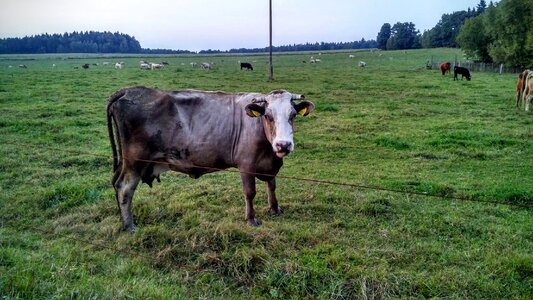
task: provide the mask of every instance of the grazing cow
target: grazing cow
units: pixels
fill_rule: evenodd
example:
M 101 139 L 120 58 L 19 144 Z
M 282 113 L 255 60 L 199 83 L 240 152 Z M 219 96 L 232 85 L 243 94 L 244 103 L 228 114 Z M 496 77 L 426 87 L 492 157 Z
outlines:
M 162 64 L 154 63 L 150 63 L 150 66 L 152 70 L 157 69 L 161 69 L 165 66 Z
M 283 158 L 294 150 L 293 131 L 294 118 L 298 114 L 305 116 L 314 110 L 314 104 L 305 100 L 298 102 L 294 101 L 305 97 L 282 90 L 273 91 L 269 94 L 209 92 L 192 90 L 166 91 L 141 87 L 121 89 L 109 98 L 107 108 L 107 117 L 108 129 L 113 156 L 113 173 L 112 180 L 124 230 L 132 232 L 135 228 L 132 212 L 132 198 L 139 182 L 143 182 L 151 186 L 155 178 L 159 181 L 160 173 L 171 170 L 184 173 L 193 178 L 198 178 L 205 174 L 233 167 L 239 168 L 245 202 L 245 218 L 248 224 L 254 226 L 260 225 L 260 221 L 256 219 L 253 201 L 256 194 L 256 178 L 266 183 L 270 211 L 276 215 L 282 213 L 275 194 L 276 185 L 275 178 L 283 163 Z
M 243 68 L 249 70 L 253 70 L 253 68 L 251 64 L 246 62 L 242 62 L 241 61 L 240 66 L 241 71 Z
M 197 65 L 197 63 L 196 62 L 192 62 L 190 63 L 191 67 L 195 68 Z
M 120 63 L 115 63 L 115 69 L 121 69 L 123 68 L 123 64 L 125 63 L 122 62 L 118 62 Z
M 147 70 L 151 69 L 151 65 L 147 63 L 140 63 L 140 69 Z
M 82 67 L 84 69 L 88 69 L 89 68 L 89 64 L 83 64 Z
M 358 65 L 358 66 L 363 68 L 367 66 L 367 63 L 363 61 L 360 61 Z
M 201 64 L 201 68 L 204 69 L 211 69 L 211 65 L 208 63 L 204 62 L 202 63 Z
M 166 61 L 162 61 L 161 64 L 164 65 L 168 65 L 170 64 Z
M 349 58 L 354 58 L 355 56 L 351 54 L 350 53 Z
M 471 76 L 469 71 L 467 68 L 455 66 L 454 69 L 454 81 L 457 80 L 458 80 L 457 76 L 459 73 L 462 77 L 461 78 L 462 81 L 465 76 L 468 81 L 472 80 L 471 79 Z
M 521 73 L 519 74 L 519 78 L 518 78 L 516 90 L 517 90 L 516 99 L 516 107 L 520 107 L 522 102 L 524 101 L 524 91 L 526 86 L 525 83 L 527 76 L 530 71 L 528 68 Z
M 322 61 L 319 59 L 315 58 L 312 56 L 311 55 L 310 62 L 311 63 L 319 63 Z
M 22 68 L 27 68 L 27 66 L 25 64 L 21 64 L 17 67 Z
M 525 111 L 529 112 L 529 108 L 532 103 L 533 105 L 533 72 L 531 71 L 530 70 L 525 78 L 524 86 L 523 95 L 522 95 L 525 100 Z
M 451 72 L 451 63 L 449 62 L 444 62 L 440 64 L 440 69 L 442 73 L 443 77 L 446 73 L 450 74 Z

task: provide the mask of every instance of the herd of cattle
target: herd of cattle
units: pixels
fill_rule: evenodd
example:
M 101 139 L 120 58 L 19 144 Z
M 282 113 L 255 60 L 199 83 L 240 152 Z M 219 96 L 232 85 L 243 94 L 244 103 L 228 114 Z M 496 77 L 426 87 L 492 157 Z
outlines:
M 529 111 L 530 104 L 533 104 L 533 71 L 527 69 L 520 73 L 517 83 L 516 92 L 516 107 L 520 107 L 525 106 L 525 111 Z M 461 75 L 461 79 L 466 78 L 467 80 L 471 80 L 471 76 L 469 71 L 467 68 L 456 66 L 454 66 L 454 81 L 459 79 L 456 76 Z M 450 74 L 451 66 L 451 62 L 444 62 L 440 64 L 440 68 L 442 75 Z
M 458 79 L 458 75 L 461 75 L 461 79 L 462 81 L 465 77 L 469 82 L 471 80 L 471 76 L 470 71 L 466 68 L 458 66 L 454 66 L 454 78 L 453 76 L 454 81 Z M 440 64 L 440 69 L 442 73 L 443 77 L 446 73 L 450 74 L 451 70 L 451 63 L 449 62 L 444 62 Z

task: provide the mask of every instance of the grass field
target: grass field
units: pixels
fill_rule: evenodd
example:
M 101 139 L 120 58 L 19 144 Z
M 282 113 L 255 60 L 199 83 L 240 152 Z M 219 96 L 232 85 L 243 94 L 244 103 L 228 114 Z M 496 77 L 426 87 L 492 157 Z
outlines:
M 10 299 L 270 299 L 372 299 L 395 298 L 483 299 L 533 299 L 533 115 L 515 107 L 516 74 L 473 73 L 472 81 L 455 81 L 423 66 L 431 58 L 451 61 L 462 53 L 454 48 L 410 51 L 277 54 L 274 58 L 274 82 L 267 82 L 267 56 L 168 56 L 22 55 L 0 56 L 0 297 Z M 246 227 L 240 176 L 234 172 L 218 172 L 194 180 L 179 173 L 165 173 L 155 187 L 139 186 L 133 202 L 138 229 L 133 235 L 120 232 L 119 214 L 111 185 L 111 152 L 107 135 L 105 112 L 107 98 L 119 88 L 138 85 L 161 88 L 267 92 L 280 88 L 303 94 L 317 106 L 309 117 L 296 119 L 296 151 L 286 158 L 278 180 L 278 198 L 285 213 L 280 217 L 268 216 L 265 190 L 259 185 L 255 205 L 262 227 Z M 140 59 L 170 62 L 164 70 L 144 71 L 137 67 Z M 212 71 L 189 66 L 191 62 L 214 62 Z M 238 60 L 252 62 L 255 71 L 239 71 Z M 101 63 L 125 61 L 122 71 Z M 322 60 L 320 64 L 307 64 L 311 55 Z M 338 184 L 321 184 L 303 179 L 331 181 Z M 369 63 L 367 68 L 356 67 L 360 60 Z M 84 71 L 83 63 L 99 63 Z M 425 193 L 442 197 L 429 197 L 415 193 Z M 398 190 L 412 193 L 401 193 L 379 189 Z

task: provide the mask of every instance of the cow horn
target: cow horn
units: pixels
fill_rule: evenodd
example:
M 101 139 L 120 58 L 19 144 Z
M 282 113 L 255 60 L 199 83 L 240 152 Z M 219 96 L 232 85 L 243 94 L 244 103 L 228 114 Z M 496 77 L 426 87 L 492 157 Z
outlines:
M 301 100 L 305 99 L 305 96 L 303 95 L 296 94 L 292 94 L 292 100 Z

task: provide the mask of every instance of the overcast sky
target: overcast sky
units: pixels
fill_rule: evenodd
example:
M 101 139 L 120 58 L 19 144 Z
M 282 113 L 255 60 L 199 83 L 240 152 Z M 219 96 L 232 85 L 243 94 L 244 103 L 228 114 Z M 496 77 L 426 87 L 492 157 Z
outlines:
M 143 48 L 164 48 L 196 51 L 210 49 L 227 50 L 233 48 L 255 48 L 268 46 L 268 0 L 82 0 L 1 0 L 0 19 L 0 38 L 28 36 L 45 33 L 60 33 L 76 31 L 118 31 L 135 37 Z M 375 39 L 383 23 L 413 22 L 420 32 L 432 28 L 440 19 L 443 14 L 475 7 L 480 0 L 299 0 L 273 0 L 273 45 L 281 45 L 310 42 L 346 42 L 367 39 Z

